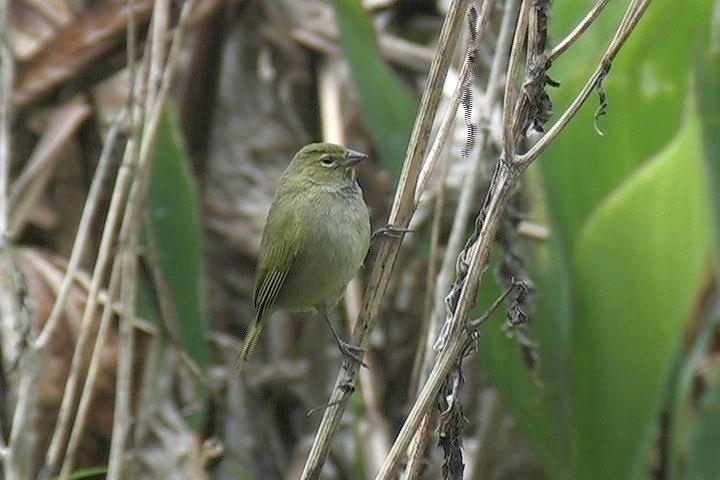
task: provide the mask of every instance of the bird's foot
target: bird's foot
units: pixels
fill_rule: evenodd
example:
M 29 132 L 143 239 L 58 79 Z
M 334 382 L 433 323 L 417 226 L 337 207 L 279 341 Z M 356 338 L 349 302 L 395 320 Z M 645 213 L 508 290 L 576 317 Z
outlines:
M 399 227 L 392 225 L 388 224 L 376 230 L 372 233 L 372 239 L 374 240 L 381 236 L 385 236 L 398 239 L 402 239 L 405 233 L 415 233 L 415 230 Z
M 338 339 L 338 346 L 343 356 L 344 360 L 350 364 L 354 362 L 360 365 L 361 367 L 368 368 L 367 364 L 363 361 L 363 357 L 366 350 L 362 348 L 356 346 L 342 340 L 343 339 Z

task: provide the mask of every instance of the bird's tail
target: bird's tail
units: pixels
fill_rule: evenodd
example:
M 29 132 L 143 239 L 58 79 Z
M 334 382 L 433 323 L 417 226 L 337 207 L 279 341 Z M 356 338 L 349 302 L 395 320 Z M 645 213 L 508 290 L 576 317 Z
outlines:
M 256 320 L 251 327 L 246 336 L 241 350 L 236 360 L 234 367 L 234 371 L 235 375 L 240 375 L 246 366 L 254 350 L 263 328 L 261 321 Z

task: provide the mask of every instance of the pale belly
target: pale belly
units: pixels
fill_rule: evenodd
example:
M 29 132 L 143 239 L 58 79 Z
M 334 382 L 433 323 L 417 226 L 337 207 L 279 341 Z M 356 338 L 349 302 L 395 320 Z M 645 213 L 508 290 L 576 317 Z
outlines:
M 342 296 L 346 286 L 361 266 L 369 248 L 370 226 L 367 209 L 360 195 L 360 203 L 356 199 L 318 203 L 313 215 L 302 226 L 304 231 L 302 237 L 306 240 L 297 255 L 276 300 L 277 307 L 290 310 L 302 311 L 316 308 L 327 309 L 334 307 Z M 329 217 L 337 220 L 333 223 L 328 221 Z

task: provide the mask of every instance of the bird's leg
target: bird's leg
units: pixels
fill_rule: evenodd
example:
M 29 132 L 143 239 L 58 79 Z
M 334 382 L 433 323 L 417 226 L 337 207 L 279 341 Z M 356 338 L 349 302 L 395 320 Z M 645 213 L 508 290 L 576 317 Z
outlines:
M 322 314 L 327 323 L 330 328 L 332 333 L 343 356 L 345 361 L 349 363 L 356 362 L 363 367 L 367 368 L 367 364 L 363 361 L 362 356 L 364 354 L 365 350 L 342 340 L 336 331 L 328 317 L 327 312 L 322 311 Z
M 402 239 L 405 233 L 415 233 L 415 230 L 409 229 L 388 224 L 384 226 L 379 228 L 372 233 L 371 239 L 374 240 L 381 236 L 386 236 L 399 239 Z
M 354 384 L 347 382 L 346 383 L 340 384 L 338 388 L 343 391 L 343 396 L 339 399 L 309 410 L 306 415 L 309 417 L 316 412 L 341 404 L 347 401 L 350 396 L 354 393 L 355 389 Z

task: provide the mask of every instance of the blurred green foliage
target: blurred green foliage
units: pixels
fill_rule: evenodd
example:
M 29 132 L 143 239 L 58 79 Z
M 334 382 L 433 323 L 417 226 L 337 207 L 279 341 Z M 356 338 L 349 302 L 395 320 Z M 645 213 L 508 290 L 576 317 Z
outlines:
M 716 264 L 720 268 L 720 123 L 720 25 L 717 20 L 720 16 L 720 3 L 716 3 L 713 17 L 716 22 L 707 35 L 708 39 L 698 57 L 696 69 L 696 80 L 697 100 L 702 126 L 704 146 L 704 155 L 707 173 L 707 183 L 710 190 L 714 229 Z
M 481 357 L 552 479 L 646 478 L 651 459 L 650 454 L 674 369 L 683 356 L 682 339 L 708 276 L 709 214 L 698 114 L 692 103 L 691 74 L 697 48 L 707 32 L 711 1 L 699 1 L 685 7 L 681 16 L 672 2 L 654 2 L 614 64 L 606 81 L 609 114 L 599 119 L 600 137 L 593 127 L 594 102 L 590 102 L 536 164 L 525 181 L 538 187 L 536 218 L 542 218 L 552 229 L 552 238 L 543 246 L 528 245 L 526 253 L 537 289 L 538 308 L 532 320 L 531 337 L 539 343 L 541 387 L 535 386 L 523 366 L 517 350 L 496 328 L 488 327 L 481 346 Z M 550 93 L 558 113 L 569 103 L 597 65 L 627 2 L 611 3 L 587 34 L 549 73 L 563 85 Z M 589 9 L 590 3 L 559 0 L 552 4 L 551 38 L 559 40 Z

